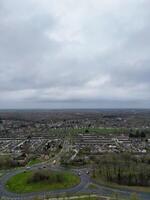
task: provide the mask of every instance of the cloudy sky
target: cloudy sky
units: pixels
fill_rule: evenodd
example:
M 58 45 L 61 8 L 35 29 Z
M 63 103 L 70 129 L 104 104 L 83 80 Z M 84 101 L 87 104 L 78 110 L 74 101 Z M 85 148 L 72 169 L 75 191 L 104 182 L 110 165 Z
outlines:
M 150 107 L 150 7 L 150 0 L 57 0 L 0 0 L 0 108 L 106 108 L 135 107 L 139 108 Z

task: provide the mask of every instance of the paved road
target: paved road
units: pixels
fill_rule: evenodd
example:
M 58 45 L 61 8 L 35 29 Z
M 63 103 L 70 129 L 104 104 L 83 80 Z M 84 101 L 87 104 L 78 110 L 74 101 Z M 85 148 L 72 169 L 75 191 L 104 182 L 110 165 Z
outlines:
M 105 196 L 108 196 L 114 193 L 118 193 L 120 195 L 125 197 L 129 197 L 133 191 L 116 189 L 111 188 L 107 187 L 101 186 L 94 182 L 86 173 L 86 169 L 72 169 L 71 171 L 76 174 L 78 174 L 80 170 L 81 175 L 80 176 L 80 181 L 79 185 L 76 186 L 68 189 L 64 189 L 51 191 L 45 192 L 35 192 L 23 194 L 18 194 L 7 191 L 5 187 L 5 184 L 9 178 L 15 175 L 24 171 L 26 169 L 20 169 L 18 170 L 14 170 L 8 173 L 0 178 L 0 197 L 4 197 L 3 196 L 9 199 L 21 200 L 32 199 L 37 196 L 42 197 L 42 198 L 48 195 L 51 196 L 56 196 L 65 194 L 69 195 L 73 195 L 78 192 L 82 192 L 92 194 L 97 194 Z M 137 193 L 140 198 L 140 200 L 150 200 L 150 193 L 138 192 Z M 39 168 L 43 168 L 46 164 L 36 164 L 30 168 L 30 170 L 34 170 Z M 48 166 L 48 168 L 52 170 L 65 171 L 65 169 L 61 167 L 56 167 Z M 88 187 L 91 183 L 96 185 L 96 189 L 91 189 Z

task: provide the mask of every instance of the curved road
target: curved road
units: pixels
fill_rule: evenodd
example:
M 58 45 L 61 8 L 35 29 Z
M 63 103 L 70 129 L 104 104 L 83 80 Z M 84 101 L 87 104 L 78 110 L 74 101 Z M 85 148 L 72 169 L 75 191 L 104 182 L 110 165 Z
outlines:
M 122 196 L 124 197 L 128 197 L 134 192 L 126 189 L 115 189 L 99 185 L 92 180 L 86 173 L 86 169 L 78 170 L 80 169 L 75 169 L 69 170 L 76 174 L 81 173 L 80 178 L 80 184 L 71 188 L 67 189 L 63 189 L 50 191 L 44 192 L 36 192 L 21 194 L 19 194 L 7 191 L 7 190 L 5 187 L 5 185 L 8 180 L 8 179 L 17 174 L 22 172 L 27 168 L 21 168 L 23 169 L 15 170 L 11 171 L 0 178 L 0 197 L 6 197 L 7 199 L 20 200 L 32 199 L 37 196 L 40 197 L 44 198 L 46 196 L 56 196 L 64 194 L 71 194 L 73 195 L 78 192 L 81 192 L 93 194 L 98 194 L 104 196 L 109 196 L 113 193 L 117 193 Z M 150 200 L 150 193 L 140 192 L 136 192 L 141 200 Z M 42 168 L 47 164 L 38 164 L 31 167 L 30 170 L 39 169 L 37 168 Z M 54 170 L 65 171 L 66 169 L 59 167 L 56 168 L 56 166 L 52 167 L 51 167 L 47 165 L 47 168 Z M 96 185 L 96 188 L 94 189 L 90 189 L 88 186 L 92 183 Z

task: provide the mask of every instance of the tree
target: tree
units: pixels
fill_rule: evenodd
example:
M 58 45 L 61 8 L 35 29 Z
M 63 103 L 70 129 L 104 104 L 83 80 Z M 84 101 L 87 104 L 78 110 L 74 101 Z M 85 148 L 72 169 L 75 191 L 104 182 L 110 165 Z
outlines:
M 141 132 L 141 137 L 144 138 L 146 137 L 146 135 L 144 131 Z
M 140 134 L 139 130 L 136 130 L 135 137 L 137 137 L 137 139 L 140 135 Z

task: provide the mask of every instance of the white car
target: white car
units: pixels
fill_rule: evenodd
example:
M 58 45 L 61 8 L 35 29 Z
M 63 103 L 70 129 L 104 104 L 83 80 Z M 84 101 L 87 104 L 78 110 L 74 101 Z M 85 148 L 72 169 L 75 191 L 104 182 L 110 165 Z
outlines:
M 54 160 L 53 162 L 54 166 L 56 164 L 56 160 Z
M 27 166 L 29 167 L 26 167 L 27 170 L 31 169 L 31 167 Z

